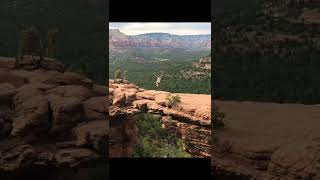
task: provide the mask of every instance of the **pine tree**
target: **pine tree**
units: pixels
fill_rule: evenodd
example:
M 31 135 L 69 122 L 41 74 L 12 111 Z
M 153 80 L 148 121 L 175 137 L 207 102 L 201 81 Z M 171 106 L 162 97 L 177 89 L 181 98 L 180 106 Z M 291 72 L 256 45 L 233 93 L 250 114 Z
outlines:
M 123 79 L 126 80 L 127 80 L 127 77 L 128 71 L 124 71 L 123 74 Z
M 114 78 L 116 79 L 120 79 L 122 77 L 122 73 L 120 69 L 116 70 L 115 73 Z
M 57 36 L 59 32 L 59 30 L 57 29 L 52 29 L 48 31 L 47 36 L 48 47 L 47 48 L 47 56 L 50 57 L 55 57 L 56 47 L 56 42 Z
M 37 51 L 38 48 L 39 50 L 39 40 L 38 33 L 35 27 L 33 25 L 32 27 L 26 28 L 20 32 L 19 44 L 19 48 L 18 57 L 22 57 L 24 55 L 31 55 L 33 56 Z

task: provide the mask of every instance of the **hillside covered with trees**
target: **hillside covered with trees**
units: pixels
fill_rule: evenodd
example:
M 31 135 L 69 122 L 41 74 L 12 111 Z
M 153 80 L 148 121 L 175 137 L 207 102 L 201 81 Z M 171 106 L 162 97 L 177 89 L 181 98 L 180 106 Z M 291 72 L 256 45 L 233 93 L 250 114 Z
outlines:
M 97 83 L 104 84 L 107 72 L 106 63 L 106 31 L 107 1 L 101 0 L 70 0 L 66 1 L 60 0 L 40 0 L 36 1 L 26 0 L 4 0 L 0 2 L 0 19 L 1 23 L 0 44 L 0 56 L 15 57 L 18 53 L 19 40 L 21 31 L 30 27 L 35 27 L 39 33 L 39 37 L 47 44 L 47 35 L 49 30 L 57 29 L 56 42 L 55 57 L 63 62 L 69 70 L 82 73 L 91 78 Z
M 295 103 L 316 104 L 320 104 L 320 6 L 320 2 L 316 0 L 312 1 L 267 1 L 245 0 L 243 1 L 230 0 L 222 2 L 215 3 L 213 30 L 216 34 L 214 38 L 214 43 L 213 47 L 215 63 L 214 62 L 215 74 L 213 80 L 213 88 L 215 91 L 215 98 L 222 100 L 235 100 L 268 101 L 284 103 Z
M 115 71 L 117 70 L 126 71 L 127 77 L 126 78 L 132 83 L 137 85 L 142 88 L 149 89 L 155 89 L 156 75 L 163 71 L 163 75 L 161 81 L 161 86 L 157 89 L 172 92 L 199 93 L 210 94 L 211 92 L 211 70 L 194 66 L 201 58 L 210 54 L 210 51 L 182 51 L 178 50 L 174 51 L 163 51 L 155 49 L 147 51 L 136 49 L 130 51 L 112 56 L 110 56 L 109 69 L 109 78 L 115 78 Z M 211 66 L 211 61 L 209 62 Z

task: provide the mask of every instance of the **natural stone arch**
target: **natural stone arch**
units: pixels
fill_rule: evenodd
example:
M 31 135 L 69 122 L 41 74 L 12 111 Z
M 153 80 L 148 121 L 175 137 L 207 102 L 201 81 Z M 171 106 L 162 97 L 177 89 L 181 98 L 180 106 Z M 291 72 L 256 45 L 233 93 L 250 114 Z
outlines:
M 144 112 L 161 115 L 162 116 L 161 121 L 163 125 L 163 128 L 170 129 L 179 133 L 184 144 L 185 150 L 193 156 L 202 157 L 211 157 L 211 96 L 202 94 L 192 94 L 174 93 L 181 97 L 180 108 L 169 108 L 165 106 L 166 102 L 166 96 L 171 93 L 163 91 L 148 90 L 142 89 L 133 84 L 113 82 L 115 81 L 109 79 L 109 92 L 110 140 L 110 156 L 113 157 L 130 157 L 133 152 L 133 148 L 132 147 L 136 141 L 135 137 L 137 132 L 134 124 L 133 115 Z

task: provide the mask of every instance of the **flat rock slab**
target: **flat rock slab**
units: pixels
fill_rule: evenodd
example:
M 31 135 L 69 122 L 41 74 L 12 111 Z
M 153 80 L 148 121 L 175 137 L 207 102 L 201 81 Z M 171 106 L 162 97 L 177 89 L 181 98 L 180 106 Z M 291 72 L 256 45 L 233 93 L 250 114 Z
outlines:
M 217 140 L 214 144 L 213 149 L 214 154 L 212 160 L 216 166 L 220 166 L 226 170 L 236 173 L 247 174 L 257 178 L 262 177 L 266 180 L 275 178 L 292 179 L 298 179 L 298 177 L 303 177 L 307 178 L 320 173 L 319 169 L 315 172 L 316 167 L 320 165 L 320 105 L 285 104 L 269 103 L 247 102 L 225 101 L 215 101 L 216 104 L 226 116 L 225 121 L 225 128 L 214 132 Z

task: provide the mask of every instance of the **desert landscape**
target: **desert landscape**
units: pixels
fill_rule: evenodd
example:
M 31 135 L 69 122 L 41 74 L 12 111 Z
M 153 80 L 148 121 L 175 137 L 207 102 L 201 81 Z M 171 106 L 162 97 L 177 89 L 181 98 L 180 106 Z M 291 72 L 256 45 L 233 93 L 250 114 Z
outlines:
M 211 23 L 191 23 L 187 22 L 171 23 L 155 23 L 151 22 L 145 23 L 115 23 L 111 22 L 109 32 L 109 83 L 110 147 L 110 157 L 170 158 L 211 157 L 211 44 Z

